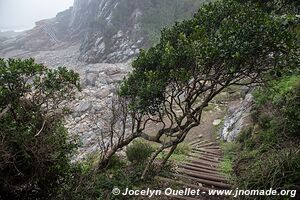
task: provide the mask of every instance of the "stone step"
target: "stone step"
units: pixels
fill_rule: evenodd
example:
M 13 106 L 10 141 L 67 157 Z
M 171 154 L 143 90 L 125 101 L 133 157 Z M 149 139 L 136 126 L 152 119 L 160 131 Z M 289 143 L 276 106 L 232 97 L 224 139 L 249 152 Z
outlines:
M 196 159 L 194 158 L 193 160 L 200 160 L 216 163 L 220 163 L 220 160 L 216 159 L 209 158 L 205 156 L 200 156 L 202 157 L 196 157 Z M 191 160 L 191 159 L 192 158 L 188 159 Z
M 217 143 L 213 142 L 209 142 L 198 146 L 199 148 L 211 146 L 215 145 L 219 145 Z
M 205 143 L 206 141 L 202 139 L 202 135 L 201 138 L 194 141 L 189 144 L 192 146 L 196 145 L 200 143 Z
M 204 157 L 210 159 L 216 160 L 219 161 L 223 161 L 224 159 L 222 157 L 218 156 L 213 156 L 203 153 L 205 154 L 201 153 L 196 153 L 198 154 L 189 154 L 188 156 L 200 159 Z
M 208 147 L 204 147 L 205 149 L 210 150 L 220 150 L 222 149 L 218 146 L 210 146 Z
M 205 139 L 202 138 L 191 142 L 191 144 L 196 145 L 201 145 L 209 142 Z
M 191 146 L 197 148 L 198 146 L 204 144 L 208 142 L 205 140 L 203 141 L 202 141 Z
M 221 154 L 217 155 L 218 154 L 213 154 L 206 152 L 204 152 L 196 150 L 192 150 L 192 152 L 191 153 L 195 155 L 202 155 L 200 154 L 212 157 L 221 157 Z
M 221 149 L 214 149 L 207 147 L 202 147 L 197 149 L 208 151 L 206 152 L 219 153 L 220 153 L 221 155 L 222 151 Z
M 196 149 L 198 148 L 193 148 L 192 151 L 194 154 L 198 155 L 200 154 L 209 156 L 223 158 L 222 153 L 219 152 L 215 153 L 208 152 L 204 150 L 199 149 L 201 150 Z M 208 151 L 210 151 L 209 149 Z

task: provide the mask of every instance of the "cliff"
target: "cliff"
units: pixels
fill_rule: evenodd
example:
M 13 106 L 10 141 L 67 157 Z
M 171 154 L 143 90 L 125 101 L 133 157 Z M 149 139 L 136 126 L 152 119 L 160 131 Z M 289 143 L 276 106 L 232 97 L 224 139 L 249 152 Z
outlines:
M 73 7 L 65 11 L 60 13 L 54 18 L 40 21 L 36 23 L 36 27 L 14 38 L 0 42 L 0 56 L 9 56 L 32 55 L 32 52 L 49 51 L 64 49 L 76 45 L 79 47 L 79 54 L 77 59 L 89 63 L 107 63 L 126 62 L 138 53 L 140 48 L 145 48 L 156 42 L 162 27 L 173 24 L 176 21 L 191 16 L 199 7 L 203 0 L 98 0 L 75 0 Z

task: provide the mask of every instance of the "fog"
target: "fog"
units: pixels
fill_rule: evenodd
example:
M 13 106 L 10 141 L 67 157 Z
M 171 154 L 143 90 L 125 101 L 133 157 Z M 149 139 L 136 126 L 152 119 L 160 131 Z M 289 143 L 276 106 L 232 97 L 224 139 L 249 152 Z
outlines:
M 58 12 L 65 10 L 73 5 L 74 0 L 0 0 L 0 30 L 4 31 L 9 30 L 13 30 L 17 31 L 26 30 L 34 27 L 35 22 L 44 19 L 55 17 Z

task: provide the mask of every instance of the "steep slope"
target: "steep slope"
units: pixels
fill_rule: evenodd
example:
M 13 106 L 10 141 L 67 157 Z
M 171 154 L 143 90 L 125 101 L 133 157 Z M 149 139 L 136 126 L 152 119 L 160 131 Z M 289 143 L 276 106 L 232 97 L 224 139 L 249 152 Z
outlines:
M 173 24 L 176 20 L 185 18 L 189 16 L 198 9 L 202 0 L 75 0 L 73 7 L 65 11 L 58 14 L 55 18 L 39 21 L 34 29 L 25 32 L 16 37 L 7 39 L 0 40 L 0 57 L 33 57 L 39 62 L 43 63 L 47 66 L 51 67 L 66 66 L 75 70 L 81 75 L 82 90 L 77 96 L 76 100 L 68 102 L 73 112 L 66 120 L 66 126 L 70 134 L 80 138 L 82 145 L 75 159 L 80 159 L 91 153 L 99 148 L 98 140 L 101 135 L 102 129 L 106 124 L 110 114 L 109 110 L 111 101 L 114 91 L 114 84 L 121 80 L 131 71 L 131 67 L 128 61 L 138 53 L 140 48 L 146 48 L 156 42 L 162 27 Z
M 65 11 L 58 14 L 55 18 L 44 20 L 37 22 L 35 28 L 24 33 L 15 38 L 0 42 L 0 56 L 13 56 L 28 55 L 32 56 L 31 52 L 37 52 L 49 50 L 57 50 L 76 45 L 80 47 L 78 56 L 79 60 L 89 63 L 96 63 L 105 62 L 109 63 L 124 62 L 135 56 L 139 51 L 140 48 L 145 48 L 157 41 L 160 29 L 167 25 L 171 25 L 176 21 L 191 16 L 199 7 L 203 0 L 164 0 L 160 1 L 156 0 L 75 0 L 73 7 Z

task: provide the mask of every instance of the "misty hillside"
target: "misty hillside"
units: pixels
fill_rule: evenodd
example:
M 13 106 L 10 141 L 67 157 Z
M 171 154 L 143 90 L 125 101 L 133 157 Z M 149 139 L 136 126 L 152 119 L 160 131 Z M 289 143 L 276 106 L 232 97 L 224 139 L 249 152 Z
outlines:
M 300 199 L 300 13 L 300 0 L 127 0 L 75 0 L 73 6 L 52 18 L 38 21 L 33 29 L 25 32 L 0 32 L 0 200 L 142 200 L 146 199 L 163 200 L 225 200 L 229 199 L 250 200 L 287 200 Z M 3 6 L 8 11 L 13 10 Z
M 174 22 L 192 16 L 199 6 L 205 0 L 165 0 L 161 1 L 153 0 L 140 0 L 136 1 L 128 0 L 114 0 L 110 1 L 106 0 L 75 0 L 74 6 L 67 10 L 58 14 L 55 18 L 44 20 L 37 22 L 35 28 L 26 32 L 15 39 L 0 43 L 0 55 L 7 56 L 12 56 L 16 55 L 20 56 L 40 51 L 61 49 L 75 45 L 79 46 L 79 59 L 84 62 L 91 63 L 107 62 L 112 63 L 126 61 L 138 54 L 140 48 L 148 47 L 152 44 L 158 42 L 160 31 L 163 27 L 174 24 Z

